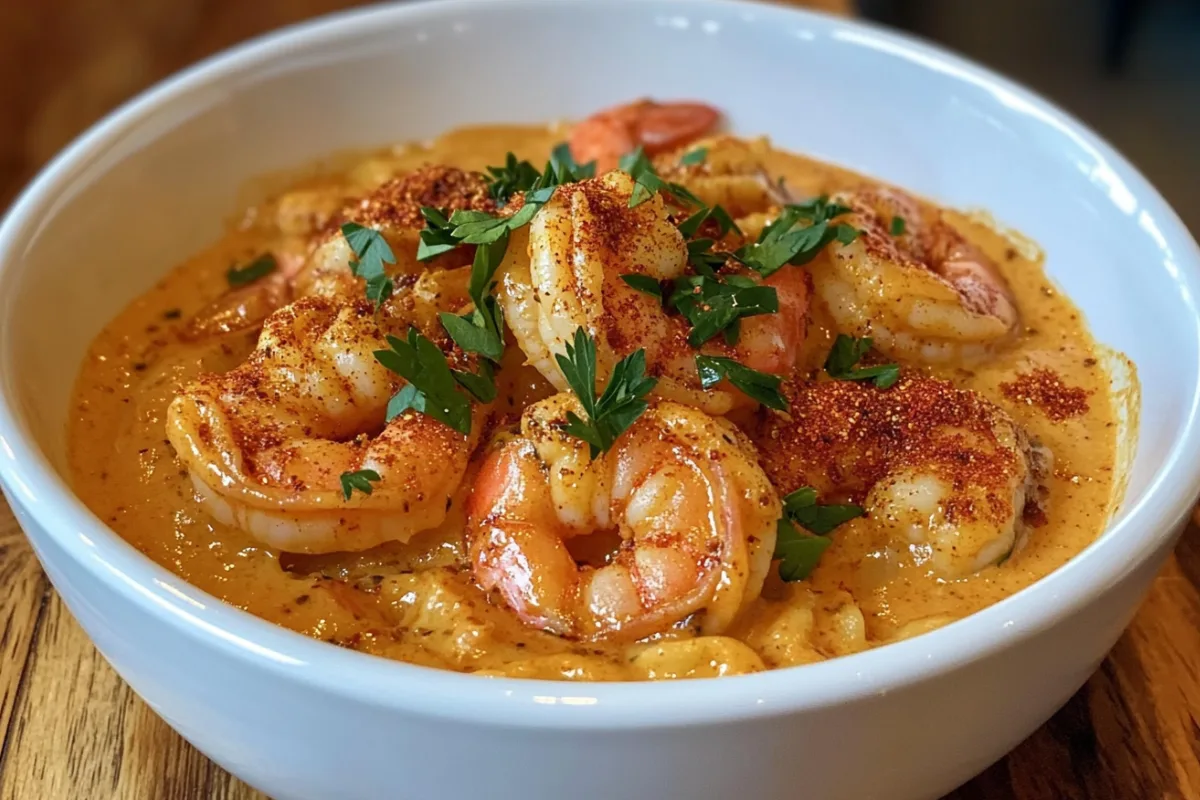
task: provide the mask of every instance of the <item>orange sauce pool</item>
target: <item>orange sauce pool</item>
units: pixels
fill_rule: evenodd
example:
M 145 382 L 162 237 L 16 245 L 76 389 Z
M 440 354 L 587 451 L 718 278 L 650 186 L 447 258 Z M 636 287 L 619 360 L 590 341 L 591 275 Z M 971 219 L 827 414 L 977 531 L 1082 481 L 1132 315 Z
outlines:
M 180 336 L 189 317 L 226 290 L 226 270 L 269 248 L 291 227 L 307 224 L 297 207 L 332 206 L 424 163 L 445 163 L 476 171 L 501 162 L 508 150 L 539 164 L 563 132 L 539 127 L 489 126 L 456 130 L 426 145 L 408 145 L 348 160 L 345 169 L 302 181 L 245 211 L 219 242 L 169 271 L 155 287 L 132 303 L 96 338 L 79 373 L 68 427 L 72 467 L 78 493 L 96 514 L 148 557 L 224 601 L 305 635 L 389 658 L 465 672 L 579 680 L 634 680 L 731 674 L 812 662 L 887 643 L 958 619 L 1012 594 L 1058 568 L 1094 540 L 1114 511 L 1121 490 L 1118 412 L 1124 400 L 1111 388 L 1111 354 L 1093 341 L 1079 312 L 1046 276 L 1036 249 L 965 215 L 953 218 L 957 227 L 994 259 L 1014 290 L 1025 325 L 1016 342 L 986 364 L 928 370 L 994 401 L 1055 454 L 1044 521 L 1010 559 L 961 580 L 938 580 L 912 565 L 879 582 L 865 583 L 856 566 L 865 555 L 856 536 L 837 537 L 810 581 L 785 585 L 773 577 L 726 636 L 701 636 L 685 625 L 648 643 L 577 643 L 527 628 L 475 586 L 465 559 L 462 509 L 456 503 L 448 523 L 405 544 L 388 544 L 360 554 L 300 555 L 272 551 L 236 529 L 217 523 L 203 508 L 164 434 L 166 408 L 180 386 L 203 371 L 227 371 L 243 361 L 255 345 L 249 333 L 188 343 Z M 770 151 L 767 168 L 799 196 L 827 193 L 863 179 L 835 167 L 779 151 Z M 1027 373 L 1048 369 L 1087 410 L 1048 416 Z M 549 393 L 549 386 L 531 369 L 515 364 L 502 372 L 502 394 L 531 399 Z M 818 308 L 816 337 L 828 337 Z

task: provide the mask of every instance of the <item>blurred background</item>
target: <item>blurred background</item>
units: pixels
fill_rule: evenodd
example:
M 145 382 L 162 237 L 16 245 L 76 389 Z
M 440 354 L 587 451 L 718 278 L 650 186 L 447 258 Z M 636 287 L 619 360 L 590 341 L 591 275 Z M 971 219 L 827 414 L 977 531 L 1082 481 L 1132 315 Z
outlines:
M 874 19 L 944 44 L 1036 88 L 1096 128 L 1145 171 L 1192 228 L 1200 234 L 1200 10 L 1198 0 L 793 0 L 790 4 L 813 6 Z M 316 15 L 361 4 L 352 0 L 44 0 L 40 3 L 0 0 L 0 155 L 0 208 L 6 205 L 37 168 L 88 125 L 119 102 L 191 62 L 267 30 Z

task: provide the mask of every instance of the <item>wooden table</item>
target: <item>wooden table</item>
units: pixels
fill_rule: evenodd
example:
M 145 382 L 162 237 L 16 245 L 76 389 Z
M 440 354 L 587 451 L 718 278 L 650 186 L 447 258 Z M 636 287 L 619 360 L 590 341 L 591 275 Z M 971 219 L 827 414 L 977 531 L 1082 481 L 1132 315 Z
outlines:
M 133 694 L 100 656 L 50 587 L 7 507 L 0 501 L 0 760 L 0 800 L 95 798 L 243 799 L 263 797 L 194 750 Z M 1064 709 L 1002 761 L 950 796 L 955 800 L 1044 799 L 1200 798 L 1200 528 L 1191 526 L 1133 624 L 1098 671 Z

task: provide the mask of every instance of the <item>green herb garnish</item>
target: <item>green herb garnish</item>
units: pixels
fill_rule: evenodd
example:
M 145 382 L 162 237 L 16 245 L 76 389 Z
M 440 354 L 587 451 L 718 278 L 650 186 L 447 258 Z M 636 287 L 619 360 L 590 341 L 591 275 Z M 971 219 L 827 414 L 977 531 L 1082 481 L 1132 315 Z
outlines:
M 566 355 L 556 354 L 556 360 L 569 385 L 579 400 L 587 416 L 586 420 L 571 412 L 567 414 L 566 432 L 588 443 L 592 459 L 610 449 L 618 436 L 646 411 L 648 404 L 643 398 L 656 386 L 657 379 L 645 376 L 645 351 L 640 349 L 619 361 L 614 367 L 604 392 L 597 398 L 595 393 L 596 371 L 596 350 L 594 342 L 581 326 L 576 330 L 573 343 L 566 343 Z
M 663 298 L 662 287 L 660 281 L 648 275 L 640 274 L 626 274 L 620 276 L 622 281 L 634 289 L 638 291 L 656 298 L 661 302 Z
M 345 472 L 340 475 L 340 480 L 345 500 L 350 500 L 354 490 L 358 490 L 364 494 L 371 495 L 373 491 L 372 482 L 379 482 L 382 478 L 375 470 L 364 469 L 353 472 Z
M 505 164 L 499 168 L 490 166 L 486 168 L 493 180 L 489 184 L 489 192 L 499 206 L 503 206 L 514 193 L 527 191 L 538 178 L 540 174 L 534 165 L 525 160 L 518 160 L 514 154 L 510 152 L 506 154 Z
M 243 267 L 231 266 L 226 273 L 227 283 L 232 287 L 240 287 L 254 282 L 277 270 L 277 261 L 272 253 L 264 253 Z
M 803 487 L 783 497 L 783 515 L 777 526 L 777 541 L 773 558 L 780 560 L 779 575 L 786 582 L 800 581 L 808 577 L 817 565 L 822 554 L 833 542 L 827 535 L 842 524 L 865 513 L 862 507 L 851 504 L 840 505 L 836 504 L 822 505 L 817 503 L 817 491 L 811 487 Z
M 774 287 L 764 286 L 744 276 L 728 276 L 723 280 L 703 275 L 677 277 L 674 283 L 675 288 L 668 301 L 668 305 L 678 310 L 692 326 L 687 341 L 694 348 L 700 347 L 719 333 L 725 333 L 727 344 L 735 344 L 738 337 L 738 324 L 741 319 L 752 316 L 779 312 L 777 291 Z
M 879 388 L 886 389 L 894 385 L 899 377 L 899 365 L 894 363 L 861 368 L 855 366 L 869 350 L 873 341 L 870 337 L 856 338 L 839 333 L 824 365 L 827 373 L 835 379 L 857 381 L 870 380 Z
M 390 247 L 380 232 L 349 221 L 341 226 L 341 231 L 356 258 L 350 262 L 351 273 L 366 280 L 366 295 L 377 308 L 390 297 L 394 289 L 394 284 L 386 273 L 384 264 L 395 264 L 395 257 Z
M 742 231 L 725 209 L 720 204 L 709 207 L 705 207 L 694 213 L 677 226 L 679 231 L 684 237 L 689 239 L 696 235 L 703 223 L 710 218 L 717 222 L 721 238 L 732 230 L 741 235 Z
M 390 421 L 410 409 L 431 416 L 465 435 L 469 434 L 471 425 L 471 407 L 469 398 L 458 387 L 471 391 L 469 378 L 464 382 L 459 376 L 472 376 L 450 368 L 445 355 L 434 343 L 414 328 L 410 328 L 405 339 L 387 335 L 390 349 L 374 351 L 375 358 L 385 367 L 405 379 L 408 383 L 388 402 L 386 420 Z
M 787 264 L 802 265 L 810 261 L 834 240 L 847 244 L 853 242 L 860 232 L 847 223 L 831 223 L 836 217 L 849 212 L 851 208 L 831 202 L 825 197 L 819 197 L 804 203 L 787 205 L 778 218 L 764 228 L 756 242 L 743 246 L 733 253 L 733 257 L 767 277 Z M 796 227 L 802 221 L 809 224 L 802 227 Z
M 709 389 L 725 379 L 749 397 L 771 408 L 783 411 L 788 409 L 787 400 L 779 390 L 782 380 L 779 376 L 758 371 L 745 366 L 730 358 L 702 355 L 698 355 L 695 360 L 703 389 Z
M 622 157 L 620 161 L 620 169 L 628 173 L 634 181 L 634 187 L 628 204 L 630 208 L 636 207 L 661 191 L 666 193 L 688 205 L 701 207 L 705 204 L 685 187 L 680 184 L 666 181 L 658 175 L 651 161 L 645 154 L 643 149 L 640 145 L 636 150 Z
M 496 299 L 491 293 L 494 275 L 502 260 L 507 249 L 508 237 L 506 233 L 494 242 L 477 246 L 467 291 L 475 306 L 471 313 L 461 316 L 442 311 L 438 316 L 450 337 L 465 351 L 476 353 L 496 363 L 500 362 L 504 349 L 504 330 L 503 313 Z
M 906 228 L 905 220 L 899 216 L 893 216 L 890 223 L 889 229 L 891 236 L 898 237 L 904 235 Z
M 444 210 L 428 207 L 421 207 L 420 212 L 426 221 L 426 227 L 418 234 L 420 239 L 416 256 L 419 261 L 427 261 L 457 247 L 460 243 L 453 237 L 453 227 L 450 223 Z
M 707 147 L 700 147 L 689 151 L 682 156 L 679 161 L 680 165 L 687 166 L 699 165 L 705 162 L 708 152 Z

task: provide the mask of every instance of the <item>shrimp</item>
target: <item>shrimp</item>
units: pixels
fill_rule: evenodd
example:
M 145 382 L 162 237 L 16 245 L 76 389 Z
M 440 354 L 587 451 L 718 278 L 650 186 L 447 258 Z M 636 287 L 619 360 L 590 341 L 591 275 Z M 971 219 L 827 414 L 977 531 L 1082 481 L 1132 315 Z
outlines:
M 568 143 L 573 156 L 580 164 L 596 160 L 599 173 L 615 169 L 621 156 L 641 146 L 649 156 L 680 147 L 710 132 L 719 122 L 720 112 L 708 105 L 691 102 L 677 102 L 659 103 L 645 98 L 634 102 L 606 109 L 596 113 L 572 127 Z
M 780 183 L 774 181 L 767 170 L 766 159 L 771 150 L 767 138 L 745 140 L 730 136 L 717 136 L 696 141 L 690 146 L 705 151 L 704 161 L 697 164 L 683 164 L 680 159 L 683 154 L 676 151 L 660 155 L 655 161 L 656 170 L 663 178 L 684 185 L 707 206 L 721 205 L 743 227 L 760 228 L 778 213 L 779 207 L 793 200 Z
M 486 591 L 495 591 L 526 625 L 569 638 L 633 640 L 662 632 L 696 614 L 701 634 L 720 634 L 748 601 L 758 596 L 770 566 L 781 507 L 776 492 L 756 462 L 753 446 L 731 423 L 676 403 L 656 401 L 601 458 L 591 459 L 587 445 L 563 432 L 567 412 L 583 413 L 575 396 L 562 392 L 525 409 L 518 434 L 500 436 L 486 456 L 468 504 L 468 544 L 476 581 Z M 579 566 L 567 548 L 568 539 L 616 529 L 621 544 L 602 566 Z
M 944 579 L 964 577 L 1003 560 L 1021 547 L 1041 509 L 1052 461 L 1049 451 L 1032 439 L 1008 414 L 981 396 L 938 379 L 908 375 L 887 391 L 851 381 L 806 382 L 790 386 L 790 414 L 769 413 L 752 435 L 762 455 L 764 469 L 781 493 L 812 485 L 827 500 L 847 499 L 862 503 L 867 512 L 866 524 L 882 537 L 893 552 L 908 552 L 913 563 Z
M 830 310 L 837 329 L 860 336 L 871 335 L 876 348 L 887 355 L 931 363 L 984 359 L 1015 334 L 1020 318 L 1012 291 L 993 263 L 945 220 L 942 210 L 929 209 L 901 191 L 875 187 L 834 197 L 852 209 L 847 221 L 861 232 L 852 244 L 832 247 L 827 256 L 812 263 L 816 292 Z M 904 226 L 902 232 L 892 235 L 892 224 Z
M 621 277 L 630 274 L 647 275 L 661 281 L 685 275 L 688 255 L 684 239 L 668 218 L 662 198 L 657 195 L 633 208 L 628 208 L 633 182 L 624 172 L 613 171 L 600 178 L 560 187 L 532 221 L 528 230 L 528 261 L 520 256 L 522 238 L 513 237 L 502 271 L 500 298 L 507 322 L 529 362 L 561 391 L 568 387 L 554 356 L 561 353 L 581 325 L 597 342 L 598 374 L 604 379 L 617 361 L 640 347 L 645 350 L 649 371 L 660 378 L 656 391 L 660 397 L 698 407 L 709 414 L 726 414 L 747 398 L 724 384 L 707 391 L 701 387 L 695 360 L 697 352 L 734 358 L 755 370 L 784 375 L 791 373 L 805 338 L 809 292 L 808 276 L 802 270 L 786 267 L 762 282 L 777 289 L 779 312 L 748 317 L 740 321 L 740 338 L 734 347 L 713 338 L 698 351 L 688 344 L 689 325 L 683 317 L 666 313 L 658 299 L 633 289 Z M 761 282 L 756 273 L 745 272 L 746 277 Z
M 415 260 L 419 234 L 425 223 L 419 208 L 427 205 L 451 211 L 461 209 L 495 211 L 495 205 L 489 193 L 486 176 L 441 165 L 425 167 L 396 177 L 361 197 L 347 200 L 337 191 L 323 193 L 303 189 L 283 196 L 277 203 L 272 225 L 279 231 L 273 251 L 278 267 L 273 273 L 249 285 L 228 290 L 199 311 L 184 327 L 184 338 L 195 341 L 215 336 L 258 330 L 270 314 L 298 297 L 316 295 L 349 297 L 362 294 L 364 282 L 349 270 L 355 256 L 340 229 L 348 221 L 380 231 L 397 261 L 388 270 L 397 283 L 410 283 L 430 268 L 449 269 L 471 263 L 474 248 L 460 248 L 426 263 Z
M 227 373 L 201 376 L 175 396 L 167 412 L 167 434 L 202 503 L 218 522 L 245 530 L 265 544 L 285 551 L 311 554 L 366 549 L 388 540 L 406 541 L 414 534 L 441 524 L 465 470 L 475 441 L 432 418 L 410 410 L 385 423 L 385 407 L 403 382 L 374 359 L 373 351 L 387 347 L 381 329 L 399 330 L 414 322 L 448 353 L 453 365 L 462 354 L 438 337 L 433 309 L 423 319 L 411 312 L 411 298 L 400 298 L 382 309 L 378 320 L 366 299 L 344 301 L 320 296 L 300 299 L 268 316 L 256 348 L 246 362 Z M 371 493 L 342 496 L 341 474 L 370 469 L 380 476 Z M 485 409 L 477 408 L 474 432 Z

